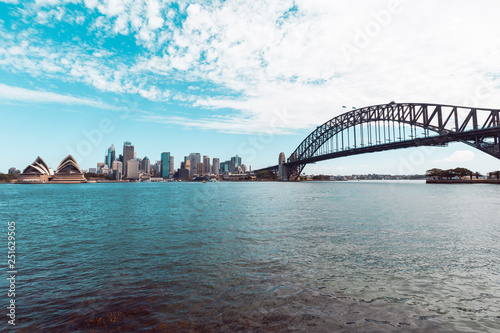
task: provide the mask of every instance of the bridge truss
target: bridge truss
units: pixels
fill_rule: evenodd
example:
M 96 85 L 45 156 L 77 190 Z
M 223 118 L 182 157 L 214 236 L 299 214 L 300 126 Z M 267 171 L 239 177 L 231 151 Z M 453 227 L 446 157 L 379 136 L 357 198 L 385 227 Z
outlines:
M 393 149 L 421 146 L 445 146 L 450 142 L 456 141 L 465 143 L 495 157 L 500 159 L 500 110 L 496 109 L 475 108 L 446 105 L 390 102 L 392 103 L 365 107 L 347 112 L 331 119 L 316 128 L 312 133 L 308 135 L 290 156 L 285 164 L 288 171 L 288 178 L 293 181 L 298 178 L 306 164 L 339 157 Z

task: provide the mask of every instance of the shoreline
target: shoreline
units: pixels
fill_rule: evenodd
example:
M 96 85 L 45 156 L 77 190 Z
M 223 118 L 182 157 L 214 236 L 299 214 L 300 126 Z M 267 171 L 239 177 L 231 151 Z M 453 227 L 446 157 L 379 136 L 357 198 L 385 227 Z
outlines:
M 475 179 L 471 180 L 459 179 L 427 179 L 426 182 L 428 184 L 500 184 L 500 180 L 494 179 Z

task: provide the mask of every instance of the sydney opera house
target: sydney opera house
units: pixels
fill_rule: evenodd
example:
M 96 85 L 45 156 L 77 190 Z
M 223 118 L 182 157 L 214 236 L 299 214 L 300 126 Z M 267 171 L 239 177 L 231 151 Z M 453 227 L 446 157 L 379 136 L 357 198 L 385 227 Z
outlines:
M 47 165 L 40 156 L 33 163 L 26 167 L 22 173 L 18 177 L 17 183 L 31 184 L 38 183 L 57 183 L 61 184 L 80 183 L 87 182 L 77 163 L 71 155 L 69 155 L 62 160 L 55 172 L 47 166 Z

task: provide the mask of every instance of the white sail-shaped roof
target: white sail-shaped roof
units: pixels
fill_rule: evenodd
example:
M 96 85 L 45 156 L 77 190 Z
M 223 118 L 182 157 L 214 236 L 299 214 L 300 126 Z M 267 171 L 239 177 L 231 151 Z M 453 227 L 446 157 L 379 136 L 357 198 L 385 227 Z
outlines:
M 24 169 L 23 174 L 30 173 L 41 174 L 46 175 L 50 175 L 50 169 L 40 156 L 38 156 L 35 161 Z
M 59 174 L 80 174 L 82 173 L 75 159 L 70 155 L 67 156 L 67 157 L 63 159 L 61 163 L 59 165 L 55 173 L 56 175 Z

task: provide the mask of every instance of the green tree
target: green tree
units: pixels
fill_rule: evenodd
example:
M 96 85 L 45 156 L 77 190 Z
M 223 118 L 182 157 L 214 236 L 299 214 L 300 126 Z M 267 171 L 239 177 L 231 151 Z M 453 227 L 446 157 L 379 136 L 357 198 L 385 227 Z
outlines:
M 444 175 L 445 171 L 441 169 L 437 168 L 435 168 L 427 170 L 425 175 L 428 177 L 434 177 L 440 179 L 442 179 Z
M 471 170 L 464 168 L 458 167 L 454 169 L 453 170 L 454 174 L 459 177 L 461 178 L 466 176 L 470 176 L 472 180 L 472 176 L 473 172 Z
M 268 170 L 263 170 L 265 171 L 261 171 L 256 174 L 257 179 L 265 180 L 264 179 L 270 180 L 275 179 L 275 177 L 274 173 Z

